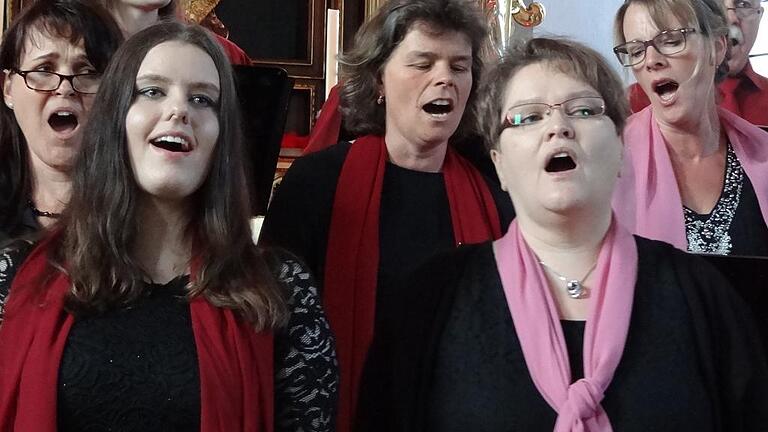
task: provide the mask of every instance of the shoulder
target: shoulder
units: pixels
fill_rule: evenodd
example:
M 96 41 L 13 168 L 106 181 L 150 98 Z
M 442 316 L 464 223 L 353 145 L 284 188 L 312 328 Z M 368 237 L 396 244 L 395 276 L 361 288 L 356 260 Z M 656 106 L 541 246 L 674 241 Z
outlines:
M 316 152 L 310 153 L 299 158 L 293 163 L 289 171 L 299 172 L 303 174 L 305 171 L 318 172 L 315 170 L 320 169 L 319 175 L 331 172 L 340 172 L 352 144 L 348 142 L 343 141 Z
M 303 263 L 301 259 L 284 249 L 278 248 L 267 248 L 262 251 L 268 263 L 277 282 L 284 287 L 289 306 L 293 309 L 300 306 L 319 305 L 320 303 L 317 285 L 310 269 Z
M 213 33 L 214 37 L 219 44 L 223 49 L 232 64 L 244 65 L 248 65 L 251 61 L 247 54 L 238 46 L 233 42 L 217 34 Z

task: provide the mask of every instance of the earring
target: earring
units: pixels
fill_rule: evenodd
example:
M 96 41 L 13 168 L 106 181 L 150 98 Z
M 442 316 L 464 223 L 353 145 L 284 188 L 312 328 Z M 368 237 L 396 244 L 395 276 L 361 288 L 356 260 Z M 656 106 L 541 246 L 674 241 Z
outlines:
M 6 106 L 10 109 L 13 110 L 13 103 L 11 102 L 6 102 Z
M 376 102 L 378 105 L 382 105 L 384 103 L 385 99 L 383 95 L 379 95 L 376 101 Z

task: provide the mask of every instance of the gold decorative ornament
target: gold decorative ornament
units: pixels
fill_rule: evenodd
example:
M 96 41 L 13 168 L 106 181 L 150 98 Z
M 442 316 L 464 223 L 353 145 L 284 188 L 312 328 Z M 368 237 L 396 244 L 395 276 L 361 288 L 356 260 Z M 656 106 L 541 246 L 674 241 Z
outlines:
M 499 56 L 515 40 L 526 40 L 532 38 L 532 28 L 539 25 L 543 21 L 545 14 L 544 6 L 538 2 L 534 2 L 526 6 L 523 0 L 481 0 L 482 8 L 485 13 L 490 30 L 490 39 L 494 50 Z

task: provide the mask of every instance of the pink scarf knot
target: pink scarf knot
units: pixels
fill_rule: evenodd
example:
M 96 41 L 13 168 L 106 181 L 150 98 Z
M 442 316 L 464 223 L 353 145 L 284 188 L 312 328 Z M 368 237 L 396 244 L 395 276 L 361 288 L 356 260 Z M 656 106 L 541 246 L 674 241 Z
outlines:
M 590 293 L 588 314 L 584 332 L 583 352 L 584 378 L 571 384 L 572 374 L 558 309 L 538 259 L 527 243 L 516 221 L 512 223 L 506 235 L 493 244 L 497 268 L 514 325 L 529 373 L 540 394 L 558 415 L 554 432 L 611 432 L 612 428 L 607 415 L 600 404 L 621 358 L 629 329 L 637 272 L 637 248 L 633 236 L 614 219 L 602 242 L 595 270 L 594 284 Z

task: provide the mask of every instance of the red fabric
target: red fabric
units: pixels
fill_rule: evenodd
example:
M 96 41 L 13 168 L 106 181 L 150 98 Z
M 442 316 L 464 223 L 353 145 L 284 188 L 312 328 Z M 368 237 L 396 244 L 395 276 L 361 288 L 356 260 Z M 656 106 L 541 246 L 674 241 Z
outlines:
M 750 122 L 763 128 L 768 128 L 768 78 L 758 75 L 748 62 L 744 69 L 737 76 L 729 76 L 718 86 L 719 94 L 719 105 Z M 634 83 L 627 89 L 631 111 L 635 114 L 651 104 L 649 98 L 638 84 Z
M 337 431 L 346 432 L 351 430 L 360 378 L 365 359 L 373 334 L 377 280 L 379 261 L 379 225 L 380 203 L 385 166 L 388 158 L 384 138 L 375 136 L 367 136 L 359 139 L 351 146 L 341 171 L 335 196 L 329 234 L 323 295 L 324 304 L 331 327 L 335 334 L 341 375 Z M 479 172 L 449 147 L 443 165 L 443 170 L 456 244 L 480 242 L 501 237 L 499 216 L 491 193 Z
M 233 42 L 219 35 L 214 33 L 215 38 L 222 48 L 224 49 L 225 53 L 229 59 L 231 64 L 236 65 L 251 65 L 251 60 L 245 52 L 238 46 Z
M 338 142 L 341 128 L 342 119 L 342 115 L 339 109 L 340 105 L 340 91 L 341 87 L 338 83 L 331 90 L 322 108 L 319 116 L 309 136 L 309 143 L 302 154 L 309 154 L 324 149 Z
M 52 278 L 44 282 L 39 278 L 49 270 L 48 253 L 55 239 L 48 238 L 35 249 L 19 270 L 13 282 L 6 309 L 5 319 L 0 329 L 0 432 L 20 431 L 56 432 L 58 372 L 63 350 L 74 318 L 63 311 L 63 302 L 70 285 L 69 279 L 62 272 L 56 272 Z M 248 324 L 236 318 L 231 310 L 214 307 L 201 298 L 191 301 L 190 307 L 200 371 L 201 399 L 201 432 L 238 431 L 273 432 L 273 346 L 271 332 L 256 333 Z

